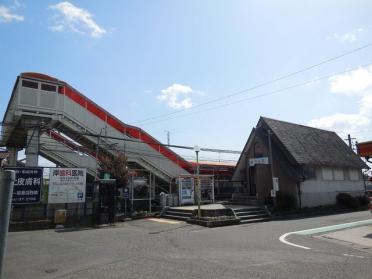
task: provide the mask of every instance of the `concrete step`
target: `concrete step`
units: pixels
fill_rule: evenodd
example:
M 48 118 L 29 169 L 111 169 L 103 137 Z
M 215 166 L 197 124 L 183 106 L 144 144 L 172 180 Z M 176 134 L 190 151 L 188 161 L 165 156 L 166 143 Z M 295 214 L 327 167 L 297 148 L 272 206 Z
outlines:
M 247 208 L 233 209 L 236 214 L 247 212 L 259 212 L 263 211 L 267 212 L 265 210 L 259 207 L 253 207 L 251 208 Z
M 191 216 L 190 217 L 186 216 L 182 216 L 169 214 L 166 213 L 162 215 L 162 218 L 174 219 L 177 220 L 184 221 L 188 220 Z
M 166 211 L 165 214 L 177 216 L 190 218 L 191 216 L 192 218 L 192 214 L 190 213 L 185 213 L 170 211 Z
M 256 219 L 266 218 L 270 217 L 265 213 L 263 214 L 255 214 L 247 215 L 237 216 L 239 217 L 241 221 Z
M 264 210 L 260 209 L 261 210 L 250 210 L 235 212 L 235 214 L 239 216 L 240 215 L 250 215 L 254 214 L 252 215 L 257 214 L 266 214 L 268 213 Z
M 190 218 L 192 217 L 192 211 L 182 209 L 174 208 L 168 208 L 164 213 L 162 216 L 162 217 L 172 219 L 180 220 L 185 221 Z
M 169 211 L 170 211 L 182 213 L 190 213 L 193 211 L 191 210 L 182 209 L 176 208 L 171 207 L 166 210 Z
M 259 222 L 268 221 L 270 220 L 270 217 L 266 210 L 261 207 L 247 207 L 245 208 L 241 208 L 233 209 L 235 213 L 240 219 L 240 223 L 243 224 Z
M 232 199 L 232 200 L 228 202 L 228 204 L 237 205 L 242 205 L 259 206 L 260 204 L 260 202 L 258 200 L 250 199 Z

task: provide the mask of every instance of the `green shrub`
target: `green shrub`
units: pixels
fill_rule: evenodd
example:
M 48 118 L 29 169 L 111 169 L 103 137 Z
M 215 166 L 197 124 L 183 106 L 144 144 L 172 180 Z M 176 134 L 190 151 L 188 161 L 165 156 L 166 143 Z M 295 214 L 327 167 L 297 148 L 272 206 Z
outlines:
M 359 207 L 358 199 L 354 197 L 347 193 L 339 193 L 336 197 L 337 204 L 341 206 L 349 208 L 353 208 L 354 209 Z
M 369 204 L 369 197 L 365 195 L 360 195 L 362 196 L 358 196 L 356 197 L 358 201 L 359 206 L 365 207 L 366 206 Z
M 282 192 L 278 191 L 276 197 L 276 210 L 283 211 L 287 211 L 292 210 L 297 208 L 297 202 L 295 197 L 294 196 L 284 192 Z

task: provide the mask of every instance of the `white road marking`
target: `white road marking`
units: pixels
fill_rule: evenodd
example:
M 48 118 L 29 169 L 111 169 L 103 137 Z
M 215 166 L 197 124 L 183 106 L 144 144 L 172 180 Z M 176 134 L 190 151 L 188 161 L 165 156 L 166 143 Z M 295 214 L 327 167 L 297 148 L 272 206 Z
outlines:
M 305 249 L 307 250 L 311 249 L 311 248 L 304 246 L 298 245 L 290 242 L 286 240 L 286 237 L 293 234 L 304 235 L 308 235 L 326 232 L 340 230 L 355 227 L 372 224 L 372 220 L 370 218 L 369 220 L 365 220 L 348 223 L 322 227 L 305 230 L 298 231 L 285 233 L 279 237 L 279 239 L 282 243 L 299 248 Z
M 357 255 L 347 254 L 342 254 L 345 256 L 349 257 L 353 257 L 357 258 L 364 259 L 365 257 Z
M 286 237 L 292 234 L 296 234 L 298 232 L 288 232 L 290 233 L 286 233 L 281 236 L 280 237 L 279 239 L 282 243 L 292 246 L 299 248 L 300 248 L 308 250 L 312 248 L 310 248 L 305 246 L 298 245 L 290 242 L 286 240 Z

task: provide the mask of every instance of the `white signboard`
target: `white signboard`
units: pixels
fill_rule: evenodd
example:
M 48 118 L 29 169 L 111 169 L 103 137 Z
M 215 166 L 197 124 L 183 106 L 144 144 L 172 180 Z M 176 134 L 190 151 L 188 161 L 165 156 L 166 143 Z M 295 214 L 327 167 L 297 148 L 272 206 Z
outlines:
M 270 194 L 271 192 L 271 197 L 276 197 L 276 191 L 272 189 L 271 188 Z
M 259 158 L 250 158 L 249 161 L 249 166 L 255 166 L 257 164 L 269 164 L 269 162 L 268 157 L 261 157 Z
M 273 177 L 273 188 L 275 191 L 279 191 L 279 184 L 278 177 Z
M 85 203 L 86 185 L 86 169 L 82 168 L 52 168 L 50 172 L 50 176 L 48 198 L 48 203 L 52 204 L 57 203 Z

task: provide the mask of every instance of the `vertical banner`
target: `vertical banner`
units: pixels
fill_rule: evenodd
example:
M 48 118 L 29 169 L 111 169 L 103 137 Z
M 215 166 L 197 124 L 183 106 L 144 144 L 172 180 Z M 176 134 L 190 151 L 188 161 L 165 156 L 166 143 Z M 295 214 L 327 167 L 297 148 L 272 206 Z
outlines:
M 15 178 L 12 199 L 12 204 L 27 204 L 38 203 L 40 202 L 42 181 L 43 175 L 43 168 L 26 168 L 8 167 L 7 170 L 15 170 Z
M 86 169 L 82 168 L 51 168 L 50 175 L 48 197 L 48 203 L 52 204 L 59 203 L 85 203 L 86 187 Z

